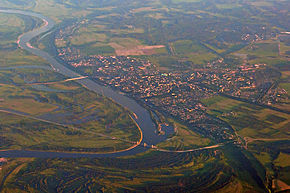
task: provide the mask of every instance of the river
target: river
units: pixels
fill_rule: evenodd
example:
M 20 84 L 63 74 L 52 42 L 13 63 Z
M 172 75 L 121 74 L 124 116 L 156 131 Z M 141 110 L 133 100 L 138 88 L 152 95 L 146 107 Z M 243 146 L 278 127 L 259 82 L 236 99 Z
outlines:
M 165 140 L 170 133 L 161 136 L 156 134 L 156 127 L 150 116 L 149 112 L 135 101 L 135 100 L 119 93 L 115 91 L 109 87 L 102 86 L 92 80 L 88 79 L 75 80 L 89 90 L 109 98 L 122 106 L 127 109 L 131 112 L 136 114 L 136 118 L 134 118 L 143 133 L 143 138 L 141 144 L 155 145 Z M 16 10 L 0 10 L 0 13 L 14 14 L 30 16 L 39 18 L 43 20 L 44 25 L 38 28 L 31 31 L 25 33 L 19 36 L 18 43 L 21 48 L 26 50 L 33 54 L 41 57 L 47 61 L 51 66 L 53 70 L 67 77 L 72 78 L 77 77 L 81 75 L 74 71 L 68 68 L 59 62 L 53 57 L 46 52 L 36 48 L 32 47 L 29 42 L 35 37 L 46 32 L 48 32 L 54 28 L 55 22 L 51 19 L 40 14 L 26 11 Z M 134 148 L 127 151 L 118 152 L 112 153 L 73 153 L 55 152 L 39 151 L 17 150 L 8 150 L 0 151 L 0 157 L 28 157 L 51 158 L 65 158 L 88 157 L 92 158 L 97 157 L 117 157 L 122 156 L 133 155 L 148 150 L 140 145 Z

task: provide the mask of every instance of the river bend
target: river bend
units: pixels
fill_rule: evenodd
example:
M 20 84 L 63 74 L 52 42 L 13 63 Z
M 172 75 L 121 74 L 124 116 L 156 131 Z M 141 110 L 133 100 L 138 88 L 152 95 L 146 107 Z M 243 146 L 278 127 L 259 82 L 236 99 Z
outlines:
M 155 145 L 160 142 L 164 141 L 168 135 L 160 136 L 156 134 L 156 127 L 151 118 L 149 112 L 134 100 L 115 91 L 109 87 L 103 86 L 90 79 L 83 79 L 75 81 L 82 85 L 89 90 L 99 94 L 107 97 L 111 99 L 125 108 L 136 115 L 136 118 L 134 118 L 139 127 L 142 131 L 143 137 L 141 144 Z M 74 71 L 68 68 L 59 62 L 52 56 L 46 52 L 42 50 L 32 47 L 29 42 L 35 37 L 41 34 L 48 32 L 52 30 L 55 24 L 53 20 L 47 17 L 37 13 L 25 11 L 17 10 L 1 10 L 0 8 L 0 13 L 14 14 L 30 16 L 39 18 L 43 20 L 44 24 L 40 27 L 33 30 L 25 33 L 18 37 L 18 42 L 19 46 L 23 49 L 28 51 L 33 54 L 41 57 L 47 61 L 51 66 L 53 70 L 67 77 L 72 78 L 77 77 L 81 75 Z M 28 157 L 51 158 L 65 158 L 88 157 L 92 158 L 97 157 L 116 157 L 123 156 L 132 155 L 146 151 L 146 149 L 140 145 L 132 149 L 126 151 L 111 153 L 75 153 L 53 152 L 39 151 L 17 150 L 8 150 L 0 151 L 0 157 Z

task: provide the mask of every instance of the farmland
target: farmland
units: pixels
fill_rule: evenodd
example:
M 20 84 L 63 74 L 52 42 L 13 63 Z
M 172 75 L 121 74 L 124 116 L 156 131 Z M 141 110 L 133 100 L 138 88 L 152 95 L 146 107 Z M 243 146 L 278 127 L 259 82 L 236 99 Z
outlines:
M 127 111 L 103 97 L 87 91 L 78 84 L 73 82 L 61 82 L 66 78 L 49 70 L 49 65 L 42 59 L 32 55 L 14 45 L 14 49 L 6 49 L 0 52 L 1 56 L 0 79 L 0 96 L 1 100 L 0 104 L 1 112 L 1 139 L 5 146 L 1 146 L 1 149 L 19 149 L 42 150 L 75 151 L 104 152 L 125 149 L 133 145 L 129 143 L 100 136 L 100 134 L 106 134 L 109 136 L 116 136 L 131 141 L 135 141 L 139 140 L 140 134 L 134 123 L 130 118 Z M 1 25 L 5 26 L 0 30 L 5 30 L 10 36 L 5 35 L 5 45 L 8 43 L 14 44 L 20 34 L 35 27 L 39 21 L 28 17 L 24 20 L 20 17 L 15 16 L 9 17 L 3 14 L 1 18 Z M 36 85 L 33 83 L 45 83 L 48 82 L 55 82 L 55 84 L 43 85 Z M 79 130 L 75 130 L 76 124 Z
M 209 99 L 204 100 L 204 104 L 208 105 L 210 113 L 219 117 L 225 120 L 231 124 L 240 135 L 244 137 L 255 138 L 278 138 L 287 139 L 288 134 L 289 130 L 287 128 L 289 124 L 289 115 L 257 106 L 248 104 L 243 102 L 234 100 L 219 96 L 214 97 Z
M 113 158 L 77 158 L 73 159 L 57 158 L 0 158 L 0 192 L 84 192 L 188 192 L 192 191 L 203 192 L 277 192 L 289 189 L 289 55 L 289 17 L 287 1 L 244 1 L 234 2 L 227 0 L 171 0 L 145 1 L 133 0 L 85 1 L 71 0 L 1 0 L 0 7 L 38 12 L 53 19 L 57 23 L 52 30 L 32 39 L 31 45 L 47 52 L 63 65 L 88 79 L 92 80 L 136 101 L 140 105 L 148 110 L 158 129 L 153 134 L 167 139 L 155 146 L 148 143 L 148 151 L 134 155 Z M 60 73 L 57 69 L 53 70 L 48 62 L 18 47 L 17 40 L 20 35 L 41 25 L 41 20 L 33 17 L 0 13 L 0 151 L 11 150 L 24 150 L 75 153 L 107 153 L 127 149 L 140 140 L 141 135 L 134 119 L 135 115 L 109 98 L 91 91 Z M 175 131 L 167 136 L 169 128 Z M 181 151 L 192 150 L 186 153 Z

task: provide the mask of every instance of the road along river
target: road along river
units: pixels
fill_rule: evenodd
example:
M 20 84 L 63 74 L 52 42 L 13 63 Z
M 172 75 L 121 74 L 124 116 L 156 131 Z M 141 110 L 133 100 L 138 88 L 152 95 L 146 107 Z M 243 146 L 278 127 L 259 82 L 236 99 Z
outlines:
M 99 94 L 107 97 L 111 99 L 122 106 L 127 109 L 135 115 L 133 118 L 141 131 L 142 131 L 143 137 L 140 143 L 141 144 L 147 143 L 149 146 L 154 145 L 165 140 L 170 133 L 165 134 L 167 135 L 160 136 L 156 134 L 156 127 L 152 120 L 148 111 L 140 105 L 134 100 L 115 91 L 108 87 L 102 86 L 95 82 L 89 79 L 77 79 L 74 80 L 89 90 Z M 49 18 L 37 13 L 30 12 L 18 10 L 0 10 L 0 14 L 1 13 L 24 15 L 39 18 L 43 20 L 44 24 L 40 27 L 31 31 L 25 33 L 19 36 L 17 43 L 23 49 L 28 51 L 33 54 L 41 57 L 47 61 L 51 65 L 52 69 L 61 74 L 69 78 L 81 77 L 81 75 L 68 68 L 59 62 L 53 57 L 46 52 L 36 48 L 32 47 L 29 42 L 35 37 L 39 35 L 51 31 L 55 24 L 54 21 Z M 132 155 L 146 151 L 147 148 L 142 147 L 142 144 L 135 147 L 127 150 L 117 152 L 109 153 L 73 153 L 55 152 L 39 151 L 17 150 L 6 150 L 0 151 L 0 157 L 28 157 L 51 158 L 63 158 L 68 157 L 72 158 L 81 157 L 88 157 L 92 158 L 97 157 L 116 157 L 123 156 Z

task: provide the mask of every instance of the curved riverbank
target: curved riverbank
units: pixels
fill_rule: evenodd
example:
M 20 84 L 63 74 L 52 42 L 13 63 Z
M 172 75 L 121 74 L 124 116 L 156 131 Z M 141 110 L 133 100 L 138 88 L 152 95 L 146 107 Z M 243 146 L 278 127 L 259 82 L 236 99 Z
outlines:
M 149 112 L 134 100 L 126 96 L 119 93 L 108 87 L 103 86 L 97 83 L 90 79 L 78 79 L 74 80 L 89 90 L 109 98 L 122 106 L 127 109 L 135 115 L 132 118 L 136 123 L 140 130 L 143 138 L 137 144 L 143 144 L 145 143 L 151 146 L 166 140 L 166 136 L 160 136 L 156 134 L 156 127 L 150 116 Z M 81 75 L 68 68 L 59 62 L 53 57 L 46 52 L 33 47 L 31 45 L 29 42 L 35 37 L 41 34 L 48 32 L 53 29 L 55 24 L 53 20 L 40 14 L 36 13 L 18 10 L 0 10 L 1 13 L 17 14 L 35 17 L 40 18 L 45 23 L 41 27 L 25 33 L 19 36 L 17 43 L 23 49 L 46 60 L 51 66 L 53 70 L 69 78 L 81 77 Z M 87 153 L 71 153 L 55 152 L 37 151 L 15 150 L 0 151 L 0 157 L 49 157 L 47 158 L 56 157 L 116 157 L 123 156 L 132 155 L 146 151 L 147 148 L 145 148 L 139 145 L 137 145 L 132 148 L 125 151 L 120 152 L 95 154 Z

